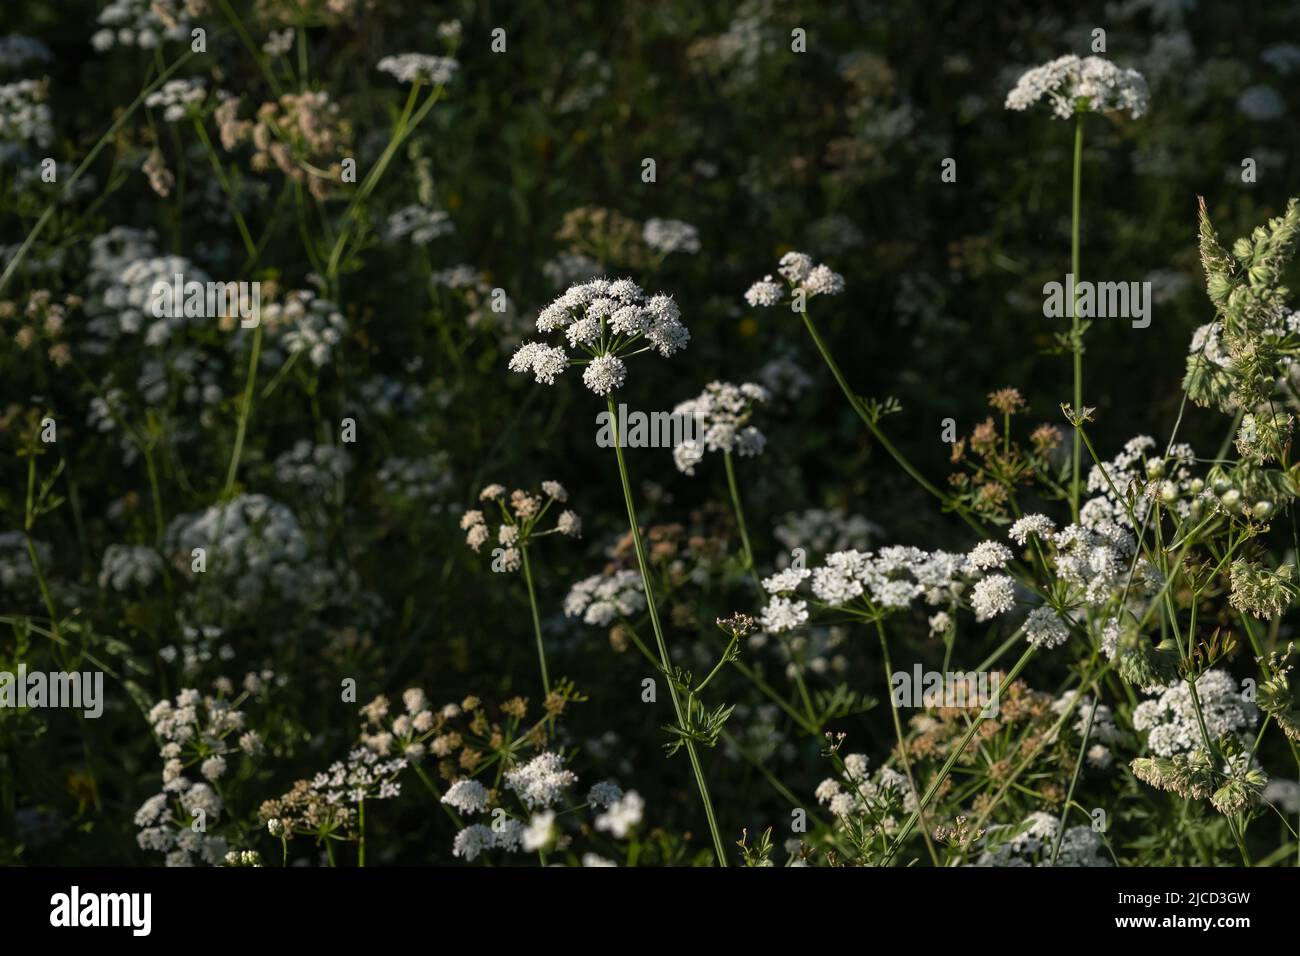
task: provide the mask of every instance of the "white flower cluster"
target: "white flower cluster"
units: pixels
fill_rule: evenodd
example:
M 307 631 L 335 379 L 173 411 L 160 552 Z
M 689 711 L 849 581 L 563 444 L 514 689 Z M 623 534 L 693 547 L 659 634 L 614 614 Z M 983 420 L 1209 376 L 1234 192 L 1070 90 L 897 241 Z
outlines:
M 673 448 L 673 457 L 678 470 L 687 475 L 694 475 L 694 469 L 707 452 L 723 452 L 745 457 L 761 455 L 767 440 L 761 431 L 748 423 L 755 403 L 766 402 L 769 396 L 763 387 L 754 383 L 734 384 L 715 381 L 708 384 L 699 396 L 678 404 L 673 411 L 674 416 L 692 416 L 703 435 L 697 440 L 685 440 Z
M 1133 713 L 1133 725 L 1136 730 L 1148 732 L 1147 745 L 1152 753 L 1167 757 L 1204 748 L 1205 744 L 1187 683 L 1180 681 L 1159 692 L 1158 696 L 1139 703 Z M 1247 700 L 1233 677 L 1225 670 L 1215 669 L 1202 674 L 1196 681 L 1196 690 L 1207 733 L 1211 742 L 1228 733 L 1240 735 L 1248 748 L 1251 742 L 1246 736 L 1258 721 L 1258 707 L 1251 701 Z
M 178 643 L 162 646 L 158 652 L 161 659 L 170 664 L 179 661 L 182 676 L 189 680 L 199 675 L 205 665 L 215 658 L 223 662 L 232 661 L 236 656 L 234 647 L 228 643 L 219 643 L 224 633 L 221 628 L 214 625 L 186 626 L 181 627 Z
M 411 204 L 396 211 L 388 216 L 384 229 L 384 237 L 389 243 L 408 238 L 414 245 L 426 245 L 435 239 L 451 234 L 456 230 L 448 213 L 442 210 L 430 209 L 420 204 Z
M 799 252 L 789 252 L 782 256 L 778 265 L 778 271 L 784 278 L 791 289 L 807 297 L 839 294 L 844 291 L 845 285 L 843 277 L 823 264 L 816 264 L 810 255 Z M 743 296 L 750 307 L 768 307 L 776 305 L 784 300 L 786 289 L 769 274 L 751 286 Z
M 201 696 L 197 690 L 189 689 L 180 691 L 174 702 L 165 699 L 154 706 L 147 717 L 160 744 L 160 755 L 163 760 L 162 791 L 142 803 L 133 821 L 142 829 L 136 838 L 141 849 L 165 853 L 166 866 L 191 866 L 197 858 L 212 865 L 220 864 L 229 848 L 225 839 L 209 832 L 220 820 L 225 805 L 213 785 L 227 772 L 227 756 L 241 752 L 252 755 L 260 750 L 260 740 L 254 732 L 242 733 L 237 747 L 228 746 L 225 739 L 244 730 L 245 716 L 223 700 Z M 195 781 L 186 776 L 185 767 L 197 764 L 205 781 Z M 204 825 L 197 833 L 192 823 L 201 818 Z
M 159 553 L 150 547 L 113 544 L 108 546 L 103 556 L 98 580 L 99 588 L 111 588 L 116 591 L 125 591 L 134 586 L 146 589 L 162 574 L 163 562 Z
M 452 807 L 463 814 L 470 815 L 483 811 L 488 803 L 489 791 L 479 782 L 470 778 L 464 778 L 455 782 L 440 799 L 442 803 Z
M 311 783 L 311 790 L 323 797 L 328 804 L 337 806 L 346 803 L 359 803 L 363 800 L 387 799 L 399 796 L 401 784 L 395 779 L 409 764 L 404 756 L 385 761 L 377 751 L 368 747 L 359 747 L 350 752 L 345 761 L 336 761 L 324 772 L 316 774 Z
M 351 461 L 346 451 L 340 446 L 314 443 L 307 439 L 299 439 L 292 448 L 277 457 L 273 464 L 276 481 L 307 491 L 316 496 L 322 495 L 332 490 L 345 478 L 351 467 Z
M 403 84 L 443 85 L 452 81 L 459 69 L 459 63 L 454 58 L 416 53 L 405 53 L 398 55 L 390 55 L 380 60 L 376 67 L 379 71 L 387 73 Z
M 790 569 L 764 580 L 763 586 L 773 598 L 762 613 L 762 627 L 771 633 L 783 633 L 808 621 L 808 602 L 795 594 L 803 581 L 809 581 L 812 594 L 823 607 L 841 607 L 859 601 L 883 609 L 902 609 L 921 597 L 930 605 L 953 605 L 965 591 L 970 573 L 966 556 L 941 551 L 929 552 L 913 547 L 891 546 L 874 553 L 855 550 L 831 552 L 821 567 Z M 1014 581 L 1001 575 L 977 581 L 972 601 L 977 614 L 985 619 L 1010 609 L 1014 602 Z
M 819 803 L 828 807 L 841 827 L 848 827 L 852 818 L 864 817 L 880 827 L 886 835 L 895 832 L 899 823 L 893 813 L 899 810 L 909 813 L 915 810 L 917 805 L 916 795 L 903 774 L 889 767 L 880 767 L 873 776 L 868 770 L 868 758 L 862 754 L 849 754 L 844 757 L 844 771 L 841 779 L 827 778 L 816 787 L 815 796 Z
M 179 516 L 170 524 L 165 537 L 166 552 L 186 571 L 191 570 L 194 548 L 205 548 L 207 572 L 218 574 L 234 607 L 251 612 L 265 612 L 265 602 L 275 595 L 309 606 L 335 583 L 334 575 L 311 560 L 306 536 L 290 508 L 261 494 L 242 494 L 223 504 L 213 505 L 201 512 Z
M 544 752 L 504 774 L 504 784 L 506 789 L 514 792 L 529 810 L 552 807 L 563 795 L 565 790 L 577 782 L 577 775 L 564 767 L 564 759 L 562 755 L 552 752 Z
M 689 254 L 697 254 L 701 248 L 697 228 L 683 221 L 669 219 L 651 218 L 643 225 L 643 240 L 650 249 L 666 255 L 679 252 Z
M 1148 105 L 1149 91 L 1145 78 L 1134 69 L 1121 69 L 1108 60 L 1095 56 L 1083 58 L 1070 54 L 1026 71 L 1006 97 L 1005 108 L 1022 112 L 1041 100 L 1049 102 L 1056 118 L 1069 119 L 1077 112 L 1129 112 L 1134 120 L 1145 114 Z
M 639 574 L 629 570 L 621 570 L 609 575 L 594 575 L 574 584 L 564 600 L 564 612 L 567 618 L 581 616 L 584 622 L 596 626 L 608 626 L 620 617 L 629 617 L 646 608 L 643 584 Z
M 46 148 L 53 142 L 52 112 L 46 103 L 47 89 L 45 81 L 26 79 L 0 85 L 0 156 L 28 142 Z
M 811 376 L 791 358 L 784 356 L 778 356 L 766 362 L 760 369 L 757 376 L 760 382 L 770 393 L 779 398 L 792 401 L 800 397 L 807 389 L 811 388 L 814 382 Z
M 166 81 L 163 86 L 152 93 L 144 100 L 147 107 L 162 107 L 164 121 L 175 123 L 186 119 L 191 113 L 191 108 L 196 104 L 202 103 L 206 96 L 205 81 L 201 78 L 184 78 Z
M 315 367 L 322 367 L 330 363 L 334 349 L 343 339 L 347 330 L 347 323 L 339 309 L 333 302 L 319 297 L 311 290 L 293 290 L 283 300 L 263 305 L 261 309 L 262 322 L 267 336 L 290 354 L 305 353 Z
M 155 49 L 165 41 L 189 41 L 191 33 L 191 24 L 181 14 L 172 0 L 112 0 L 100 13 L 97 19 L 102 28 L 93 34 L 90 41 L 95 51 L 104 52 L 116 46 Z
M 1058 819 L 1047 813 L 1039 811 L 1030 814 L 1020 825 L 1013 828 L 1003 825 L 991 827 L 983 840 L 986 848 L 972 865 L 977 867 L 1030 866 L 1050 866 L 1060 827 Z M 1112 865 L 1104 854 L 1104 843 L 1088 824 L 1069 827 L 1064 833 L 1055 865 L 1065 867 L 1104 867 Z
M 570 348 L 580 349 L 591 355 L 582 380 L 595 394 L 605 396 L 626 382 L 626 367 L 621 355 L 653 348 L 666 358 L 685 348 L 690 337 L 674 299 L 664 294 L 648 295 L 631 279 L 610 280 L 601 278 L 574 285 L 538 314 L 536 327 L 544 334 L 563 329 Z M 572 363 L 564 347 L 529 341 L 521 345 L 509 362 L 510 371 L 532 373 L 537 382 L 550 385 Z
M 82 349 L 91 354 L 106 354 L 119 337 L 141 335 L 145 344 L 154 347 L 168 346 L 180 337 L 186 327 L 204 323 L 203 317 L 186 316 L 183 309 L 170 309 L 171 315 L 154 315 L 155 290 L 160 284 L 172 288 L 177 274 L 184 276 L 184 281 L 206 284 L 211 278 L 186 257 L 157 254 L 153 234 L 126 227 L 116 227 L 92 239 L 88 283 L 92 294 L 87 304 L 88 330 L 98 341 L 85 342 Z
M 773 531 L 774 536 L 787 552 L 800 549 L 810 558 L 827 554 L 833 551 L 865 550 L 873 539 L 882 533 L 881 527 L 860 515 L 851 515 L 842 508 L 834 507 L 828 509 L 816 508 L 787 513 Z M 788 556 L 783 554 L 778 559 L 778 564 L 788 563 Z
M 623 839 L 636 826 L 643 821 L 644 799 L 635 791 L 629 791 L 607 805 L 607 809 L 596 817 L 594 825 L 596 830 L 610 833 L 614 838 Z
M 554 288 L 566 287 L 575 283 L 587 281 L 598 275 L 601 270 L 600 264 L 590 257 L 578 251 L 564 250 L 542 264 L 541 271 Z
M 377 479 L 387 499 L 398 499 L 408 502 L 429 502 L 447 493 L 455 480 L 449 465 L 449 458 L 444 452 L 437 452 L 426 457 L 412 458 L 391 455 L 381 463 L 377 473 Z
M 1167 455 L 1158 452 L 1155 439 L 1146 435 L 1138 435 L 1126 442 L 1121 452 L 1110 461 L 1092 467 L 1087 477 L 1087 491 L 1105 500 L 1110 505 L 1109 512 L 1096 520 L 1110 520 L 1129 528 L 1133 527 L 1126 509 L 1132 507 L 1140 523 L 1147 508 L 1138 506 L 1141 499 L 1152 500 L 1158 496 L 1165 505 L 1186 519 L 1191 511 L 1191 499 L 1199 496 L 1210 497 L 1202 481 L 1194 475 L 1195 453 L 1190 445 L 1179 443 L 1170 446 Z M 1099 508 L 1102 504 L 1095 499 L 1085 507 Z M 1081 511 L 1081 521 L 1088 523 L 1086 514 Z

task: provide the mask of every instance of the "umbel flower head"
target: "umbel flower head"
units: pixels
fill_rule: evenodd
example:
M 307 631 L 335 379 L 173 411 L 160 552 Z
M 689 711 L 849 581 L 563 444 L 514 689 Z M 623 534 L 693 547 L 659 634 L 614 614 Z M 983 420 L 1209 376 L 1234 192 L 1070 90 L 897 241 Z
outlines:
M 783 255 L 779 262 L 778 271 L 786 281 L 791 291 L 802 298 L 820 295 L 835 295 L 843 292 L 845 285 L 843 277 L 823 264 L 815 264 L 812 258 L 804 253 L 791 251 Z M 753 284 L 743 297 L 751 307 L 769 307 L 782 303 L 786 289 L 768 274 L 761 280 Z
M 595 393 L 604 397 L 627 380 L 624 358 L 654 349 L 667 358 L 686 347 L 690 333 L 680 320 L 680 312 L 672 297 L 664 294 L 647 295 L 633 280 L 599 278 L 574 285 L 539 313 L 536 326 L 543 335 L 562 329 L 569 347 L 587 354 L 589 359 L 573 359 L 563 346 L 551 346 L 541 342 L 525 342 L 508 363 L 511 371 L 532 373 L 538 383 L 551 384 L 570 365 L 586 364 L 582 380 Z
M 494 501 L 502 517 L 495 539 L 503 550 L 501 557 L 503 570 L 518 571 L 522 562 L 521 550 L 533 539 L 557 533 L 572 537 L 581 537 L 581 520 L 573 510 L 562 510 L 555 526 L 545 531 L 536 530 L 542 519 L 555 503 L 565 503 L 568 497 L 566 489 L 557 481 L 544 481 L 541 496 L 518 489 L 511 492 L 507 502 L 505 486 L 491 483 L 480 492 L 480 500 L 490 509 Z M 465 512 L 460 521 L 461 530 L 466 531 L 466 544 L 476 552 L 493 537 L 484 510 L 472 509 Z
M 1083 58 L 1070 54 L 1026 71 L 1007 95 L 1005 108 L 1022 112 L 1041 100 L 1047 100 L 1057 118 L 1067 119 L 1079 112 L 1129 112 L 1134 120 L 1146 113 L 1149 96 L 1148 84 L 1137 70 L 1121 68 L 1101 57 L 1091 56 Z
M 680 472 L 689 475 L 694 475 L 694 468 L 703 458 L 706 452 L 721 451 L 747 457 L 762 454 L 767 440 L 761 431 L 748 423 L 755 403 L 768 401 L 768 391 L 760 385 L 749 383 L 738 385 L 717 381 L 708 384 L 699 396 L 678 404 L 673 414 L 694 417 L 700 430 L 698 439 L 684 441 L 673 448 L 673 458 Z

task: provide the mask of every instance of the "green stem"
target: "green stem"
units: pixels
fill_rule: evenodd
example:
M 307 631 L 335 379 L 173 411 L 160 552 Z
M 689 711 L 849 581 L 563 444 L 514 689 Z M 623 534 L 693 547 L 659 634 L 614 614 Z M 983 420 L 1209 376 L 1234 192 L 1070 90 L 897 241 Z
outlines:
M 522 564 L 529 597 L 538 656 L 545 695 L 550 696 L 550 685 L 538 608 L 530 566 L 527 546 L 521 546 Z
M 761 597 L 764 593 L 757 571 L 734 471 L 731 452 L 724 452 L 724 460 L 731 500 L 741 538 L 746 569 Z M 820 733 L 816 712 L 807 689 L 800 664 L 791 645 L 784 635 L 780 635 L 779 640 L 793 667 L 796 686 L 807 715 L 806 727 L 815 735 Z
M 1076 112 L 1072 192 L 1071 253 L 1071 271 L 1076 292 L 1080 279 L 1080 212 L 1084 111 Z M 1074 295 L 1068 303 L 1072 325 L 1073 375 L 1074 384 L 1073 395 L 1075 415 L 1082 414 L 1083 403 L 1082 392 L 1082 338 Z M 1074 438 L 1072 463 L 1071 506 L 1072 517 L 1077 523 L 1081 486 L 1080 478 L 1081 456 L 1081 435 L 1076 427 Z
M 914 811 L 905 822 L 894 839 L 883 862 L 888 863 L 902 846 L 915 827 L 921 815 L 933 800 L 954 766 L 985 719 L 988 710 L 986 707 L 971 724 L 958 746 L 950 752 L 939 773 L 931 783 Z M 1024 668 L 1037 648 L 1031 644 L 999 685 L 999 695 L 1001 686 L 1009 686 Z
M 365 834 L 365 802 L 363 797 L 358 803 L 358 866 L 364 868 L 365 866 L 366 845 Z
M 971 515 L 968 509 L 952 499 L 925 478 L 912 464 L 889 440 L 870 413 L 853 392 L 818 331 L 808 311 L 804 310 L 801 314 L 806 327 L 825 363 L 852 407 L 867 427 L 873 437 L 905 472 L 927 492 L 937 499 L 946 507 L 955 510 L 967 525 L 982 537 L 989 537 L 987 531 Z
M 628 474 L 623 454 L 621 436 L 614 443 L 624 498 L 649 614 L 657 646 L 661 666 L 666 678 L 671 699 L 679 726 L 685 726 L 684 716 L 676 688 L 675 679 L 658 615 L 647 560 L 633 501 Z M 719 866 L 725 868 L 727 864 L 726 853 L 720 836 L 707 786 L 693 741 L 688 740 L 685 745 L 701 797 L 714 845 Z M 607 396 L 607 405 L 611 421 L 619 421 L 612 397 Z
M 235 442 L 222 495 L 223 500 L 227 500 L 232 493 L 242 453 L 248 422 L 253 404 L 253 395 L 256 384 L 262 337 L 262 328 L 260 321 L 254 331 L 253 342 L 246 377 L 245 389 L 240 410 Z
M 893 692 L 893 669 L 886 634 L 881 617 L 877 614 L 875 618 L 875 624 L 880 643 L 886 680 L 886 692 L 889 696 L 890 708 L 896 739 L 899 757 L 912 792 L 917 793 L 915 778 L 913 774 L 896 702 Z M 922 835 L 933 865 L 938 868 L 940 864 L 932 842 L 928 828 L 924 820 L 924 808 L 918 806 L 918 815 L 920 820 Z

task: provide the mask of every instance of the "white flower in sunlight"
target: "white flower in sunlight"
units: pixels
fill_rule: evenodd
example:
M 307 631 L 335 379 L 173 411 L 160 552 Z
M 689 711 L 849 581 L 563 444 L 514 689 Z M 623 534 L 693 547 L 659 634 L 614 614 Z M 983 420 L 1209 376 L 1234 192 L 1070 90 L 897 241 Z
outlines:
M 1050 649 L 1065 643 L 1069 636 L 1068 628 L 1053 608 L 1042 606 L 1030 611 L 1025 623 L 1026 640 L 1032 645 Z
M 1068 119 L 1077 112 L 1128 112 L 1136 120 L 1145 113 L 1148 105 L 1149 91 L 1145 78 L 1136 70 L 1120 68 L 1108 60 L 1095 56 L 1083 58 L 1070 54 L 1026 71 L 1006 97 L 1005 108 L 1021 112 L 1041 100 L 1049 102 L 1056 118 Z
M 774 633 L 780 633 L 794 629 L 807 622 L 809 615 L 807 603 L 801 600 L 793 600 L 777 597 L 772 599 L 762 612 L 761 621 L 764 630 Z
M 488 791 L 481 783 L 475 780 L 466 778 L 458 781 L 452 785 L 442 797 L 441 802 L 450 806 L 465 814 L 473 814 L 481 811 L 486 808 L 488 797 Z
M 387 73 L 403 84 L 418 83 L 429 85 L 442 85 L 450 82 L 455 76 L 460 66 L 454 58 L 415 53 L 386 56 L 380 60 L 376 67 L 379 71 Z
M 971 604 L 976 613 L 977 620 L 983 621 L 1010 610 L 1014 604 L 1015 583 L 1013 579 L 1005 575 L 997 575 L 977 581 L 972 593 Z
M 607 811 L 597 816 L 595 820 L 595 829 L 609 833 L 617 839 L 624 839 L 630 830 L 642 821 L 645 800 L 635 791 L 629 791 L 619 799 L 610 804 Z
M 997 568 L 1003 568 L 1012 559 L 1013 555 L 1009 548 L 997 542 L 986 540 L 975 546 L 967 556 L 965 570 L 969 573 Z

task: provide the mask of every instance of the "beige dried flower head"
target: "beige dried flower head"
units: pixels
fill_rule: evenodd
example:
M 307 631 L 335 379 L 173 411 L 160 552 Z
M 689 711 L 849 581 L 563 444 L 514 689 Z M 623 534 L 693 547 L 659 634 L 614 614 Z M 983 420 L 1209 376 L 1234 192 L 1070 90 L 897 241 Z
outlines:
M 1006 415 L 1012 415 L 1027 406 L 1020 392 L 1015 387 L 1006 387 L 992 392 L 988 396 L 989 405 L 996 410 Z

